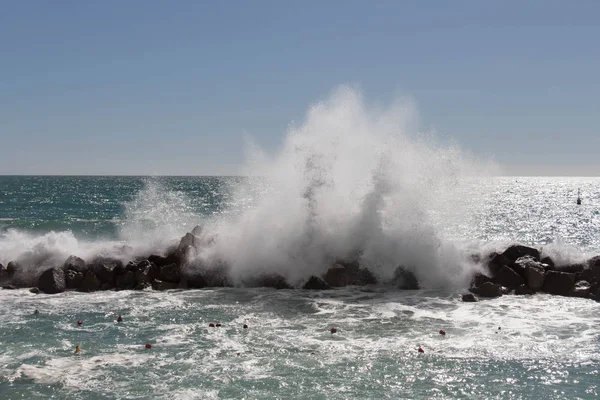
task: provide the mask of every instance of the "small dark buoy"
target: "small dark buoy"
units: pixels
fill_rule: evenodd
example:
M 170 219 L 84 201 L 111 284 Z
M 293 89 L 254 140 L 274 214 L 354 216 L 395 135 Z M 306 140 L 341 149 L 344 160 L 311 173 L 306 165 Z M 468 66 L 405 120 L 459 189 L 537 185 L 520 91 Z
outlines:
M 244 324 L 243 327 L 243 329 L 248 329 L 248 325 L 246 324 Z
M 117 321 L 118 323 L 123 322 L 122 316 L 120 314 L 117 319 Z
M 331 334 L 333 334 L 337 333 L 337 329 L 334 327 L 333 326 L 330 330 Z
M 147 343 L 145 346 L 146 349 L 151 349 L 152 348 L 151 344 Z
M 424 351 L 419 345 L 418 350 L 419 353 L 424 353 Z
M 209 323 L 209 327 L 215 327 L 215 324 L 213 323 Z
M 217 323 L 216 326 L 217 327 L 221 327 L 222 326 L 221 323 Z
M 446 332 L 443 330 L 441 330 L 440 329 L 439 334 L 445 336 Z
M 34 315 L 38 315 L 39 314 L 39 310 L 36 309 L 34 312 Z
M 81 326 L 83 322 L 81 321 L 83 320 L 78 320 L 77 323 L 80 327 Z
M 501 327 L 498 327 L 498 330 L 501 330 Z

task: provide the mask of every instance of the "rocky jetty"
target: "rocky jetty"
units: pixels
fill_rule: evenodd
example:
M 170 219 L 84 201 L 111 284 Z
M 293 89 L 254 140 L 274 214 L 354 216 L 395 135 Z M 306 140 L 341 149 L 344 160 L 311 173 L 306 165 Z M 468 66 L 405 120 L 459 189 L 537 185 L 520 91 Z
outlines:
M 541 254 L 539 249 L 521 245 L 512 245 L 502 253 L 494 253 L 482 258 L 483 266 L 483 272 L 478 273 L 474 276 L 469 289 L 471 293 L 480 297 L 498 297 L 504 294 L 527 295 L 532 295 L 539 292 L 555 295 L 585 298 L 600 301 L 600 256 L 595 257 L 584 263 L 565 265 L 556 265 L 552 259 L 547 256 L 540 260 Z

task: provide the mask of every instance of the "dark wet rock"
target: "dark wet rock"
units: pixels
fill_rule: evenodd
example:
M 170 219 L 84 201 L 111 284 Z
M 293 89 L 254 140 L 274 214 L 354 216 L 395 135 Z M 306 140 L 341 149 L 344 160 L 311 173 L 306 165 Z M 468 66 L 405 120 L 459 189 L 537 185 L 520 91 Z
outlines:
M 135 265 L 134 270 L 134 274 L 137 284 L 146 283 L 151 283 L 158 275 L 160 268 L 154 263 L 147 260 L 142 260 Z
M 191 234 L 197 237 L 200 237 L 203 231 L 203 227 L 201 225 L 197 225 L 192 229 Z
M 574 263 L 576 264 L 572 264 L 557 266 L 556 266 L 551 269 L 557 271 L 561 272 L 579 274 L 583 272 L 586 268 L 587 266 L 583 263 Z
M 528 286 L 534 290 L 540 290 L 543 286 L 544 281 L 546 272 L 542 264 L 538 266 L 538 263 L 532 263 L 527 265 L 525 273 L 526 282 Z
M 487 282 L 476 288 L 470 288 L 469 291 L 481 297 L 498 297 L 502 296 L 502 286 L 495 284 L 491 282 Z
M 130 290 L 136 288 L 137 282 L 133 271 L 127 271 L 123 274 L 117 275 L 115 281 L 115 287 L 120 290 Z
M 465 302 L 477 302 L 477 300 L 474 295 L 469 293 L 470 294 L 463 294 L 462 297 L 462 301 Z
M 478 287 L 482 285 L 484 283 L 491 281 L 491 278 L 479 272 L 476 272 L 471 280 L 470 287 Z
M 394 272 L 394 275 L 392 280 L 394 284 L 398 289 L 403 290 L 417 290 L 420 288 L 419 285 L 418 280 L 414 273 L 402 267 L 398 267 Z
M 191 233 L 187 233 L 180 241 L 178 248 L 179 251 L 184 252 L 189 248 L 197 249 L 199 248 L 201 244 L 201 240 L 195 235 Z
M 22 268 L 21 264 L 15 261 L 12 261 L 7 264 L 6 269 L 7 273 L 9 277 L 10 278 L 14 277 L 14 275 L 18 273 Z
M 196 270 L 187 270 L 183 275 L 182 281 L 184 278 L 187 282 L 188 288 L 197 289 L 204 288 L 208 285 L 203 275 L 200 271 Z
M 487 265 L 489 272 L 493 277 L 501 268 L 505 266 L 509 266 L 512 262 L 512 261 L 503 255 L 494 252 L 489 255 Z
M 504 265 L 497 273 L 493 279 L 493 283 L 513 289 L 518 287 L 523 284 L 524 284 L 525 280 L 518 274 L 512 269 Z
M 556 265 L 555 264 L 552 258 L 548 256 L 545 257 L 541 259 L 541 261 L 542 264 L 546 264 L 548 267 L 552 268 Z
M 600 256 L 596 256 L 588 261 L 588 268 L 590 272 L 591 280 L 589 281 L 599 281 L 600 283 Z
M 328 269 L 323 279 L 327 284 L 333 287 L 341 287 L 351 285 L 363 286 L 376 283 L 376 278 L 368 269 L 360 268 L 358 262 L 339 262 Z
M 170 282 L 162 281 L 157 279 L 152 282 L 152 287 L 154 290 L 161 291 L 166 290 L 177 289 L 179 283 L 177 282 Z
M 229 277 L 227 265 L 223 264 L 217 264 L 212 266 L 203 268 L 202 271 L 202 275 L 206 283 L 206 287 L 232 287 L 233 285 Z
M 180 254 L 176 253 L 177 252 L 173 252 L 165 256 L 155 255 L 151 255 L 148 257 L 148 261 L 155 264 L 156 266 L 161 267 L 166 265 L 175 264 L 180 264 L 181 262 Z
M 179 282 L 181 275 L 181 269 L 178 264 L 172 263 L 174 264 L 165 265 L 160 268 L 158 274 L 158 279 L 163 281 L 174 282 Z
M 120 270 L 123 266 L 123 262 L 120 260 L 111 258 L 103 257 L 98 257 L 92 261 L 90 269 L 103 284 L 114 285 L 115 279 L 115 269 Z
M 538 249 L 522 245 L 513 245 L 504 251 L 503 255 L 507 258 L 513 262 L 522 257 L 528 255 L 532 256 L 536 260 L 540 260 L 540 253 Z
M 79 291 L 86 292 L 91 292 L 96 291 L 100 289 L 102 284 L 93 271 L 89 270 L 85 272 L 85 273 L 78 288 Z
M 544 283 L 542 289 L 545 292 L 550 294 L 567 296 L 571 291 L 575 283 L 575 274 L 555 271 L 548 271 L 545 276 Z
M 590 267 L 586 268 L 580 273 L 576 275 L 576 279 L 577 281 L 582 280 L 587 281 L 592 283 L 594 282 L 598 282 L 598 279 L 596 279 L 594 272 Z
M 535 290 L 528 286 L 524 284 L 515 289 L 514 295 L 531 295 L 535 294 Z
M 65 272 L 65 277 L 66 285 L 67 289 L 76 289 L 80 286 L 84 276 L 84 273 L 71 269 L 66 269 Z
M 585 281 L 578 281 L 573 287 L 570 292 L 570 296 L 574 297 L 587 298 L 589 295 L 591 290 L 591 286 L 589 282 Z
M 1 289 L 8 290 L 14 290 L 19 289 L 14 285 L 5 285 L 1 287 L 3 288 Z
M 71 255 L 67 259 L 64 264 L 64 269 L 67 270 L 71 270 L 83 273 L 87 271 L 87 267 L 85 262 L 82 258 Z
M 50 268 L 42 273 L 38 280 L 38 286 L 41 291 L 48 294 L 54 294 L 64 292 L 66 288 L 66 283 L 64 270 L 61 268 Z
M 507 295 L 511 294 L 512 290 L 513 289 L 503 286 L 501 288 L 501 292 L 503 295 Z
M 313 275 L 309 279 L 302 287 L 302 289 L 309 290 L 328 290 L 333 288 L 325 282 L 325 281 L 318 277 Z
M 0 285 L 7 284 L 9 280 L 9 276 L 7 268 L 4 265 L 0 264 Z
M 29 290 L 30 293 L 37 294 L 41 293 L 41 291 L 39 288 L 35 287 L 34 287 Z
M 265 275 L 260 277 L 256 282 L 259 287 L 271 288 L 280 290 L 283 289 L 294 289 L 286 280 L 283 276 L 276 274 L 271 275 Z

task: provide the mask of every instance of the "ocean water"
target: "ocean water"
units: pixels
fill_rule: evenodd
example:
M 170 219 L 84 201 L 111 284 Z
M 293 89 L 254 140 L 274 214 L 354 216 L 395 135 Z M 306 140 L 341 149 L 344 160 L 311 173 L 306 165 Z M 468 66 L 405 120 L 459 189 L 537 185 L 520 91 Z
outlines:
M 401 101 L 371 108 L 354 89 L 342 87 L 329 98 L 310 107 L 303 122 L 291 125 L 279 149 L 270 152 L 249 141 L 243 177 L 0 177 L 0 264 L 16 259 L 30 272 L 61 264 L 71 254 L 88 260 L 102 254 L 123 259 L 163 252 L 199 224 L 201 247 L 190 256 L 190 265 L 225 264 L 235 287 L 192 290 L 33 294 L 26 290 L 0 290 L 0 398 L 214 399 L 380 399 L 462 398 L 475 399 L 597 399 L 600 365 L 600 302 L 544 295 L 510 296 L 467 304 L 459 300 L 473 272 L 481 268 L 472 256 L 502 249 L 514 242 L 535 245 L 561 265 L 600 254 L 600 178 L 500 177 L 497 166 L 416 129 L 414 104 Z M 250 289 L 242 286 L 247 277 L 277 272 L 298 287 L 311 275 L 324 273 L 334 261 L 355 258 L 384 282 L 400 264 L 414 273 L 424 289 L 404 292 L 384 284 L 324 291 Z M 575 204 L 579 190 L 583 205 Z
M 597 398 L 600 366 L 600 304 L 590 300 L 555 297 L 541 294 L 528 298 L 512 296 L 476 303 L 461 303 L 459 287 L 452 286 L 402 292 L 386 287 L 354 287 L 321 292 L 236 288 L 159 292 L 135 291 L 34 295 L 25 290 L 0 290 L 0 397 L 5 398 L 355 398 Z M 0 263 L 24 254 L 78 253 L 154 237 L 134 233 L 165 229 L 177 238 L 197 224 L 221 215 L 241 215 L 261 202 L 233 194 L 244 178 L 34 177 L 0 177 L 0 216 L 2 223 Z M 457 220 L 457 209 L 434 212 L 430 220 L 444 242 L 451 242 L 464 252 L 500 248 L 513 241 L 542 245 L 554 257 L 569 260 L 599 253 L 600 179 L 591 178 L 502 178 L 470 181 L 463 189 L 473 210 Z M 574 205 L 580 187 L 584 205 Z M 209 322 L 222 322 L 221 328 L 209 328 Z M 74 355 L 75 345 L 80 345 L 82 353 Z M 124 323 L 114 322 L 122 314 Z

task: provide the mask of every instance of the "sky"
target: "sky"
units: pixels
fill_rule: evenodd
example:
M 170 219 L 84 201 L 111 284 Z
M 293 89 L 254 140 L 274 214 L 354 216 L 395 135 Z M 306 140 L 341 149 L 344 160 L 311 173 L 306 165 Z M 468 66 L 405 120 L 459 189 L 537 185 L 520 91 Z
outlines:
M 464 151 L 499 164 L 508 175 L 600 175 L 600 0 L 462 1 L 326 1 L 151 1 L 93 1 L 0 0 L 0 174 L 237 175 L 244 158 L 244 135 L 249 134 L 267 151 L 277 151 L 290 124 L 302 121 L 310 104 L 328 97 L 337 86 L 347 84 L 360 88 L 367 102 L 386 104 L 398 97 L 411 97 L 418 108 L 420 128 L 457 143 Z

